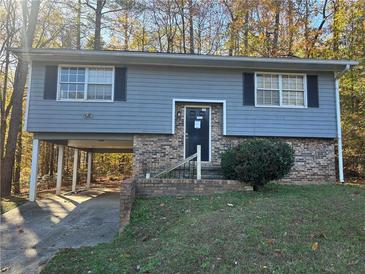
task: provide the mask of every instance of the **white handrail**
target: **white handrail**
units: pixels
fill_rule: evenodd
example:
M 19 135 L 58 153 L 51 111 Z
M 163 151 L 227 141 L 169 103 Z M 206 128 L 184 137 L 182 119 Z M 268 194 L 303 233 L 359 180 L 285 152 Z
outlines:
M 197 180 L 201 180 L 201 145 L 197 145 Z

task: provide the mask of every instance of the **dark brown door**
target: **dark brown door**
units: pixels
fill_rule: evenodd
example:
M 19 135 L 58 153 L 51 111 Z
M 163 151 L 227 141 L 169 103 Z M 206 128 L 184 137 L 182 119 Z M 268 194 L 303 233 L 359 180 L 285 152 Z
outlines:
M 209 148 L 210 121 L 209 117 L 210 113 L 209 108 L 193 107 L 186 107 L 186 117 L 185 148 L 185 156 L 188 157 L 196 153 L 197 145 L 201 145 L 202 161 L 209 161 L 209 154 L 210 146 Z

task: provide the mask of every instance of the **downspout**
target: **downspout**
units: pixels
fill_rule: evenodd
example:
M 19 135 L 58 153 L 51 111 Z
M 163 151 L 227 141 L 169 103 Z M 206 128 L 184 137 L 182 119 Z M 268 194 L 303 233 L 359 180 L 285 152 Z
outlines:
M 344 184 L 343 163 L 343 157 L 342 138 L 341 117 L 340 100 L 339 83 L 339 79 L 350 69 L 350 65 L 348 64 L 347 64 L 345 69 L 342 71 L 334 75 L 335 77 L 335 82 L 336 110 L 337 130 L 337 136 L 338 156 L 338 163 L 339 177 L 339 181 Z

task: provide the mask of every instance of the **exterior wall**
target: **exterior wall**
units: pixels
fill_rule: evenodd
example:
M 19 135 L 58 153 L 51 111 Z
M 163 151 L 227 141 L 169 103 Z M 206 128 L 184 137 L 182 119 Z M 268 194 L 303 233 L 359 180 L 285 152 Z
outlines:
M 64 102 L 43 99 L 45 75 L 45 65 L 53 63 L 38 63 L 34 62 L 32 68 L 28 122 L 28 131 L 35 132 L 66 132 L 107 133 L 172 134 L 172 106 L 173 98 L 182 99 L 217 100 L 226 100 L 226 120 L 227 136 L 260 136 L 336 138 L 335 91 L 333 73 L 312 71 L 308 73 L 318 75 L 319 93 L 319 108 L 286 108 L 243 106 L 243 90 L 242 69 L 225 69 L 151 66 L 128 66 L 127 75 L 127 101 L 109 102 Z M 84 113 L 93 113 L 93 119 L 84 118 Z
M 333 139 L 305 138 L 279 138 L 292 145 L 295 152 L 295 164 L 290 174 L 281 181 L 294 183 L 313 182 L 317 183 L 324 182 L 335 182 L 335 143 Z M 157 134 L 147 135 L 134 135 L 134 171 L 136 177 L 144 177 L 147 172 L 158 172 L 179 162 L 183 159 L 184 141 L 184 115 L 176 116 L 175 135 L 161 135 Z M 220 154 L 228 148 L 245 141 L 251 137 L 223 136 L 222 121 L 223 117 L 222 110 L 222 106 L 218 104 L 213 104 L 211 116 L 212 125 L 211 146 L 211 154 L 212 160 L 209 165 L 216 166 L 220 165 Z M 176 112 L 183 113 L 184 104 L 178 104 L 176 108 Z

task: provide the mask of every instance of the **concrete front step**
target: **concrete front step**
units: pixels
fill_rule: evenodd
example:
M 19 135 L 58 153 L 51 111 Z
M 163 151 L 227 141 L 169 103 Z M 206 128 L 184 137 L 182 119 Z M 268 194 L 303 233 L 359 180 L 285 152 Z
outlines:
M 223 171 L 222 170 L 220 166 L 203 166 L 202 169 L 202 179 L 220 179 L 218 180 L 224 179 Z

